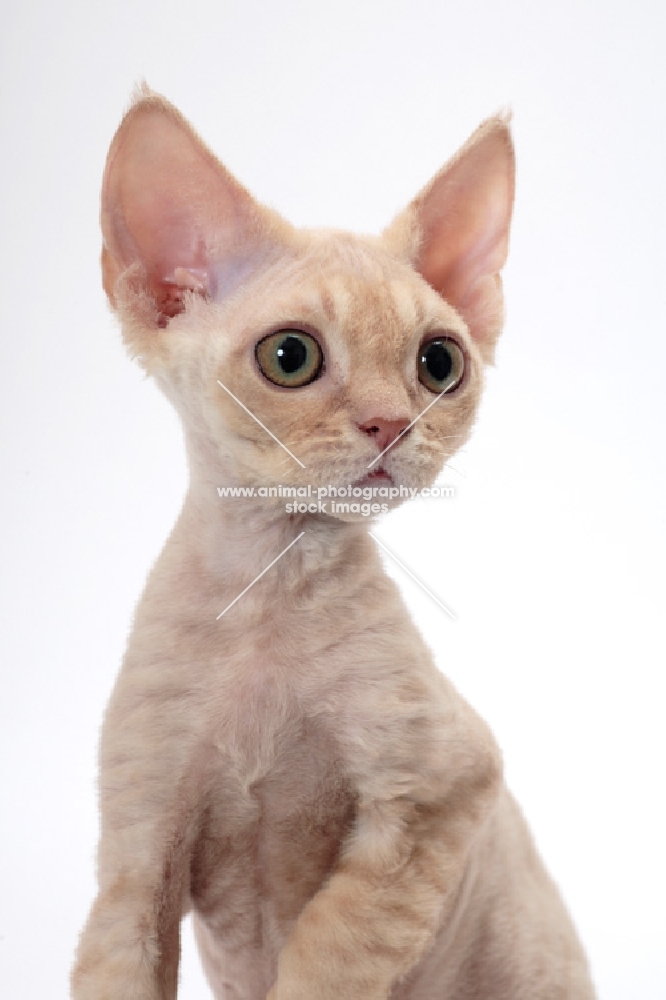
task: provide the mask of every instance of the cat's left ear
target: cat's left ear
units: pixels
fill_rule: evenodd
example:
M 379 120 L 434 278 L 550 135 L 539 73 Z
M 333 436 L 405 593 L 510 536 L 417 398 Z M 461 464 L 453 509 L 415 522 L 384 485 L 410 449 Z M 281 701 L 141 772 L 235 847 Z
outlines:
M 492 362 L 494 345 L 503 324 L 503 299 L 500 272 L 506 260 L 514 195 L 514 151 L 507 117 L 497 116 L 484 122 L 457 154 L 434 178 L 384 233 L 384 239 L 394 251 L 407 255 L 415 268 L 430 285 L 462 315 L 485 360 Z

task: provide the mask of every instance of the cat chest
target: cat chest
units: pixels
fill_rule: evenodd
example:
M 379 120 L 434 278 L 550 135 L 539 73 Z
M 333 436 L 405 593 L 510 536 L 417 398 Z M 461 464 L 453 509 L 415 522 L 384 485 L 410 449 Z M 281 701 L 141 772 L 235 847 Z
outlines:
M 191 865 L 191 898 L 195 909 L 219 940 L 240 947 L 265 947 L 270 940 L 278 949 L 297 915 L 332 870 L 355 817 L 355 798 L 334 744 L 319 727 L 300 719 L 297 723 L 277 725 L 261 721 L 261 712 L 240 732 L 222 728 L 216 742 L 217 759 L 209 784 L 209 793 Z

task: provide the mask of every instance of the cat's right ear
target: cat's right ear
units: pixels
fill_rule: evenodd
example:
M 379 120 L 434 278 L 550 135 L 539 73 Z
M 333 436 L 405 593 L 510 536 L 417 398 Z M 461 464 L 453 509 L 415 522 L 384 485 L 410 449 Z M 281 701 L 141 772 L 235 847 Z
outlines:
M 103 236 L 102 266 L 104 287 L 113 306 L 119 305 L 118 298 L 143 302 L 144 322 L 148 317 L 155 326 L 165 326 L 170 318 L 183 311 L 187 292 L 218 299 L 232 291 L 265 253 L 281 223 L 278 216 L 259 205 L 210 152 L 173 105 L 144 87 L 122 122 L 112 142 L 107 159 L 102 190 L 101 221 Z

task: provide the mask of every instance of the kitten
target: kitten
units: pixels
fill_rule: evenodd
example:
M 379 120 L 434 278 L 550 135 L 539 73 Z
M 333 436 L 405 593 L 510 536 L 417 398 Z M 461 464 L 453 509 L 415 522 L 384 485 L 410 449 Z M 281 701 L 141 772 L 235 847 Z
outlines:
M 252 199 L 166 101 L 144 89 L 121 124 L 109 152 L 102 195 L 103 285 L 120 319 L 126 344 L 171 400 L 183 420 L 191 480 L 181 514 L 139 603 L 126 657 L 105 717 L 101 746 L 99 892 L 81 938 L 73 980 L 73 1000 L 171 1000 L 176 996 L 180 919 L 190 910 L 209 983 L 217 1000 L 580 1000 L 593 997 L 586 962 L 557 891 L 542 867 L 517 807 L 504 786 L 499 751 L 487 727 L 438 670 L 381 563 L 365 517 L 349 512 L 287 514 L 283 497 L 219 498 L 221 486 L 428 486 L 469 433 L 502 319 L 501 269 L 506 258 L 515 172 L 507 120 L 492 117 L 379 238 L 296 229 Z

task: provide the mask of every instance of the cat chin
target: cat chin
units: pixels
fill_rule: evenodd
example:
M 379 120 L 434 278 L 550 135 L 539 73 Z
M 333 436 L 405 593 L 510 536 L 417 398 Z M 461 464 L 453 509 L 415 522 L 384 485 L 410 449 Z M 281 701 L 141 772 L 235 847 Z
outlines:
M 409 498 L 394 498 L 376 497 L 370 500 L 353 498 L 347 501 L 341 500 L 335 501 L 335 508 L 331 507 L 329 502 L 329 511 L 327 516 L 334 520 L 350 523 L 364 522 L 372 525 L 382 516 L 396 509 L 404 504 Z
M 365 515 L 361 513 L 336 513 L 328 515 L 330 519 L 346 523 L 357 523 L 361 522 L 370 525 L 374 525 L 383 512 Z M 388 510 L 393 509 L 389 507 Z

